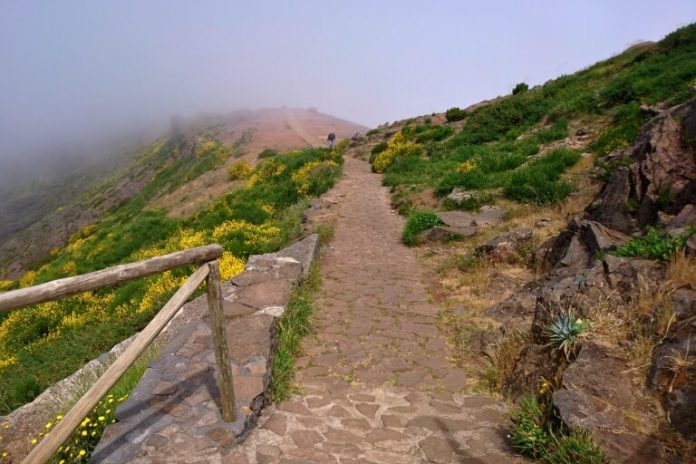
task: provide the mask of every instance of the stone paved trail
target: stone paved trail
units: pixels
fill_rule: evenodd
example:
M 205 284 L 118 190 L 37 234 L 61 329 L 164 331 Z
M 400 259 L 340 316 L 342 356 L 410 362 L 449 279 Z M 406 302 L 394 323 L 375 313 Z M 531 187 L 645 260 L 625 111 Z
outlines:
M 390 210 L 387 190 L 381 186 L 380 176 L 371 173 L 367 163 L 348 157 L 344 168 L 345 174 L 334 190 L 338 199 L 335 237 L 321 262 L 323 282 L 314 335 L 305 339 L 296 379 L 303 393 L 263 412 L 259 427 L 252 432 L 243 445 L 220 457 L 222 462 L 241 463 L 499 463 L 518 462 L 506 443 L 507 428 L 504 405 L 489 397 L 457 393 L 466 385 L 465 371 L 447 362 L 448 349 L 436 325 L 437 307 L 430 303 L 421 283 L 419 265 L 414 252 L 399 242 L 403 219 Z

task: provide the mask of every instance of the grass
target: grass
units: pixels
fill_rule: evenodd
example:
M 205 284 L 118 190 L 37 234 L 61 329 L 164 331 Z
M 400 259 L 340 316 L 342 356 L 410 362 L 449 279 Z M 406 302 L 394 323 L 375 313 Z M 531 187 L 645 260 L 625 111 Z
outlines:
M 335 228 L 333 224 L 319 224 L 314 231 L 318 234 L 320 243 L 323 245 L 329 242 L 334 238 L 335 234 Z
M 320 285 L 320 275 L 317 267 L 313 266 L 308 277 L 292 293 L 285 313 L 278 323 L 278 343 L 272 366 L 271 382 L 269 386 L 269 397 L 276 403 L 289 397 L 293 392 L 292 382 L 295 370 L 295 358 L 299 352 L 301 339 L 311 331 L 311 317 L 314 310 L 314 301 L 316 293 Z
M 605 464 L 609 462 L 599 447 L 593 443 L 591 436 L 587 431 L 570 429 L 562 425 L 554 415 L 552 405 L 549 400 L 538 401 L 533 395 L 526 395 L 519 400 L 517 409 L 512 415 L 513 426 L 510 435 L 514 447 L 523 455 L 548 464 Z
M 512 330 L 508 330 L 492 347 L 489 356 L 489 366 L 484 375 L 484 379 L 487 387 L 491 392 L 497 393 L 502 389 L 504 380 L 509 377 L 522 350 L 529 343 L 530 337 L 528 331 Z
M 101 437 L 106 426 L 115 421 L 115 413 L 117 406 L 127 398 L 137 385 L 151 362 L 159 356 L 162 347 L 156 341 L 143 353 L 93 409 L 48 462 L 55 464 L 62 462 L 88 462 Z M 91 385 L 83 385 L 79 391 L 70 392 L 74 395 L 59 404 L 53 404 L 49 410 L 42 411 L 42 417 L 34 417 L 35 432 L 26 437 L 27 443 L 35 446 L 61 421 L 63 417 Z M 3 436 L 13 432 L 11 426 L 0 431 L 0 462 L 13 462 L 12 450 L 5 450 L 3 444 Z

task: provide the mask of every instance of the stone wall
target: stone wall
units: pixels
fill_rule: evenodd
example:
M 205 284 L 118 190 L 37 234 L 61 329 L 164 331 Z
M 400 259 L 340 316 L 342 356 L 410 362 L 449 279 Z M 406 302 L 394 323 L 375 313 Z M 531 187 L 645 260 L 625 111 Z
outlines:
M 238 416 L 235 423 L 224 423 L 221 418 L 214 350 L 205 295 L 190 302 L 182 310 L 183 324 L 165 348 L 161 357 L 152 363 L 127 401 L 121 404 L 116 411 L 117 422 L 107 428 L 101 442 L 92 457 L 94 462 L 107 463 L 131 462 L 143 451 L 150 457 L 192 456 L 217 449 L 221 452 L 232 446 L 254 426 L 258 416 L 266 403 L 275 346 L 277 320 L 283 315 L 293 289 L 306 275 L 318 255 L 318 235 L 312 235 L 277 253 L 251 256 L 242 273 L 223 285 L 224 311 L 226 318 L 226 334 L 231 357 Z

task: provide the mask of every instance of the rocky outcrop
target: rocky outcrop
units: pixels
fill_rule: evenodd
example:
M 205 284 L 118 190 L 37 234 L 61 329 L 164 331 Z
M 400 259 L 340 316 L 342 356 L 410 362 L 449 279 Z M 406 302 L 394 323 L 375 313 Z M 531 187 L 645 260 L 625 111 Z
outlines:
M 630 376 L 620 374 L 630 368 L 622 357 L 609 348 L 590 342 L 584 345 L 576 360 L 565 369 L 562 380 L 562 387 L 553 394 L 553 402 L 562 421 L 569 426 L 588 430 L 596 443 L 600 445 L 608 456 L 619 462 L 627 462 L 639 464 L 651 464 L 666 461 L 666 453 L 659 441 L 652 437 L 656 430 L 649 399 L 631 380 Z
M 588 212 L 592 218 L 612 229 L 629 234 L 639 231 L 646 226 L 655 224 L 658 220 L 658 211 L 677 216 L 686 206 L 696 203 L 696 152 L 694 142 L 696 138 L 696 99 L 662 112 L 646 124 L 634 144 L 628 149 L 610 154 L 610 165 L 623 165 L 613 172 L 608 182 Z
M 634 235 L 643 233 L 648 226 L 662 226 L 673 235 L 682 234 L 696 224 L 696 104 L 695 100 L 662 112 L 647 123 L 633 146 L 621 152 L 612 153 L 604 166 L 617 166 L 602 191 L 582 216 L 574 217 L 559 235 L 543 243 L 534 256 L 536 267 L 544 271 L 543 280 L 525 288 L 526 292 L 490 309 L 487 313 L 503 323 L 508 320 L 517 324 L 527 314 L 531 315 L 531 343 L 522 350 L 503 388 L 514 397 L 530 392 L 538 392 L 539 382 L 544 378 L 554 385 L 553 401 L 560 419 L 568 426 L 586 428 L 609 457 L 621 462 L 673 462 L 673 443 L 666 447 L 656 437 L 668 436 L 660 428 L 670 428 L 688 440 L 696 439 L 696 341 L 696 290 L 687 286 L 677 289 L 665 283 L 666 265 L 655 261 L 616 257 L 610 253 Z M 627 334 L 617 339 L 591 331 L 570 356 L 565 356 L 549 339 L 547 329 L 553 319 L 564 310 L 584 319 L 611 320 L 617 333 Z M 654 344 L 644 389 L 636 380 L 637 368 L 627 363 L 627 354 L 635 351 L 639 342 L 635 336 Z

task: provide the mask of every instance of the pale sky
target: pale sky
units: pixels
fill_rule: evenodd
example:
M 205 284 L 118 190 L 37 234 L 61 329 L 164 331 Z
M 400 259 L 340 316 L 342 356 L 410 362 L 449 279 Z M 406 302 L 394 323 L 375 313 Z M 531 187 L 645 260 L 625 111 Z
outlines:
M 49 143 L 168 124 L 170 114 L 192 115 L 203 111 L 223 112 L 245 107 L 313 106 L 324 112 L 372 127 L 385 122 L 470 104 L 508 92 L 520 80 L 535 85 L 610 57 L 638 41 L 657 40 L 678 27 L 696 21 L 696 0 L 499 1 L 408 1 L 328 1 L 86 0 L 35 1 L 0 0 L 0 162 Z

